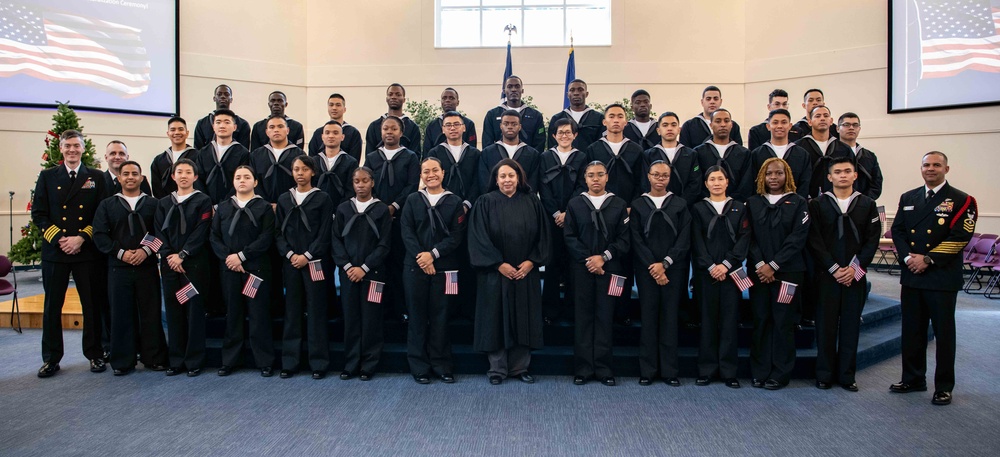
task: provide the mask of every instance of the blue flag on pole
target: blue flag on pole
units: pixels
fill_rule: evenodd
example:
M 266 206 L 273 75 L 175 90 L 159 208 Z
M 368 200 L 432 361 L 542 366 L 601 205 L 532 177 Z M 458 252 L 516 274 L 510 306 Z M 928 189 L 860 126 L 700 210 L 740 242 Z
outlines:
M 511 48 L 511 44 L 510 40 L 508 40 L 506 60 L 506 64 L 503 79 L 501 85 L 501 96 L 500 98 L 502 102 L 506 102 L 506 96 L 504 91 L 504 87 L 507 81 L 512 75 L 512 65 Z
M 568 109 L 570 106 L 570 102 L 568 96 L 568 90 L 571 82 L 576 79 L 575 70 L 575 57 L 573 45 L 571 43 L 567 65 L 564 92 L 564 100 L 563 109 Z

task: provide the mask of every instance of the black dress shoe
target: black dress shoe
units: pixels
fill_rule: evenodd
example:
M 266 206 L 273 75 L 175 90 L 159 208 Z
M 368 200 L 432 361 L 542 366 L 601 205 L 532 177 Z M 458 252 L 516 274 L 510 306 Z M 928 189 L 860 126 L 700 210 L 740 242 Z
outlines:
M 282 379 L 286 379 L 290 378 L 294 375 L 294 371 L 290 370 L 286 370 L 284 369 L 280 371 L 279 376 Z
M 831 383 L 817 380 L 815 384 L 816 388 L 823 390 L 827 390 L 832 388 L 832 384 Z
M 674 387 L 680 387 L 681 385 L 679 378 L 673 377 L 671 378 L 667 378 L 663 381 L 669 386 Z
M 916 385 L 910 384 L 904 382 L 900 382 L 891 385 L 889 389 L 890 393 L 903 393 L 920 392 L 927 391 L 927 385 L 925 384 Z
M 710 377 L 706 376 L 701 376 L 703 377 L 698 377 L 695 382 L 695 385 L 700 386 L 707 386 L 711 384 L 711 380 Z
M 640 377 L 639 380 L 639 385 L 642 386 L 650 386 L 652 382 L 650 378 L 644 377 Z
M 951 392 L 943 391 L 936 391 L 933 396 L 932 400 L 932 404 L 937 405 L 946 405 L 950 404 L 952 400 L 952 396 Z
M 614 377 L 608 376 L 610 377 L 606 377 L 601 380 L 601 383 L 606 386 L 614 386 L 616 385 L 616 381 Z
M 787 384 L 778 381 L 773 379 L 769 379 L 764 382 L 763 388 L 767 390 L 779 390 L 786 386 Z
M 200 375 L 203 369 L 199 368 L 195 368 L 193 369 L 189 369 L 187 372 L 187 376 L 190 377 L 196 377 Z
M 858 392 L 859 388 L 856 382 L 852 383 L 846 384 L 841 384 L 841 387 L 845 390 L 852 392 Z
M 146 369 L 157 372 L 164 371 L 168 369 L 165 365 L 155 364 L 150 366 L 146 366 Z
M 418 375 L 413 375 L 413 377 L 416 383 L 424 385 L 432 383 L 429 375 L 425 374 L 420 374 Z
M 129 374 L 135 369 L 133 368 L 125 368 L 121 369 L 113 369 L 113 375 L 116 376 L 124 376 Z
M 105 362 L 101 359 L 94 359 L 90 361 L 90 371 L 94 373 L 100 373 L 106 371 L 106 366 Z
M 724 381 L 725 386 L 731 388 L 737 389 L 741 388 L 741 384 L 737 378 L 729 378 Z
M 170 367 L 165 371 L 165 375 L 168 376 L 175 376 L 180 374 L 184 371 L 183 368 L 179 367 Z
M 347 380 L 351 379 L 356 375 L 350 371 L 346 370 L 345 370 L 340 373 L 340 379 L 343 380 Z
M 573 384 L 576 385 L 585 385 L 587 382 L 587 378 L 583 376 L 575 376 L 573 380 Z
M 754 378 L 751 381 L 751 386 L 754 388 L 763 388 L 765 384 L 764 381 Z
M 233 367 L 224 365 L 219 368 L 217 372 L 218 376 L 222 377 L 229 376 L 234 371 Z
M 38 371 L 37 376 L 40 378 L 45 378 L 53 376 L 56 372 L 60 370 L 59 364 L 44 363 Z
M 454 375 L 451 373 L 444 373 L 439 377 L 442 382 L 445 383 L 451 384 L 456 382 L 455 379 Z
M 532 375 L 531 376 L 528 372 L 524 372 L 514 377 L 525 383 L 529 383 L 530 384 L 535 382 L 535 380 Z
M 317 380 L 324 379 L 326 375 L 326 371 L 324 370 L 316 370 L 312 372 L 312 379 Z
M 370 381 L 373 377 L 373 373 L 371 373 L 364 370 L 360 371 L 359 379 L 362 381 Z
M 264 377 L 272 377 L 273 375 L 273 368 L 268 366 L 269 367 L 264 367 L 260 369 L 261 376 Z
M 497 375 L 494 375 L 489 377 L 489 381 L 491 385 L 499 385 L 503 382 L 503 378 L 502 377 Z

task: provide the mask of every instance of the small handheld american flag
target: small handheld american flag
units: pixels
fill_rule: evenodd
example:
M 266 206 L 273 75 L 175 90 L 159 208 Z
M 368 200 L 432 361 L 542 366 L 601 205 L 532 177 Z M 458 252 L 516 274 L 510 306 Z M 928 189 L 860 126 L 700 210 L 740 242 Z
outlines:
M 445 295 L 458 295 L 458 271 L 445 271 Z
M 320 259 L 308 262 L 308 266 L 311 278 L 314 282 L 326 280 L 325 279 Z
M 198 295 L 198 292 L 191 282 L 188 282 L 185 286 L 181 288 L 177 291 L 176 296 L 178 303 L 182 305 L 187 303 L 190 299 Z
M 242 294 L 250 298 L 254 298 L 259 288 L 263 281 L 262 278 L 256 276 L 250 273 L 248 278 L 243 289 Z
M 143 246 L 149 247 L 154 253 L 158 251 L 162 245 L 162 241 L 152 235 L 147 233 L 144 237 L 140 242 L 140 245 Z
M 789 304 L 792 302 L 797 286 L 797 284 L 785 281 L 782 281 L 779 293 L 777 300 L 778 303 Z
M 886 211 L 885 206 L 878 206 L 877 209 L 878 217 L 881 223 L 885 225 L 886 219 Z
M 851 261 L 850 265 L 855 269 L 854 277 L 855 281 L 859 281 L 866 275 L 866 271 L 862 268 L 858 259 L 855 255 Z
M 372 303 L 381 303 L 383 294 L 384 284 L 383 282 L 374 281 L 370 281 L 370 285 L 369 292 L 366 300 Z
M 625 277 L 613 274 L 611 274 L 608 291 L 608 295 L 611 296 L 620 297 L 624 291 L 625 281 Z
M 745 291 L 753 286 L 753 282 L 748 276 L 743 268 L 739 268 L 731 273 L 729 275 L 737 286 L 741 292 Z

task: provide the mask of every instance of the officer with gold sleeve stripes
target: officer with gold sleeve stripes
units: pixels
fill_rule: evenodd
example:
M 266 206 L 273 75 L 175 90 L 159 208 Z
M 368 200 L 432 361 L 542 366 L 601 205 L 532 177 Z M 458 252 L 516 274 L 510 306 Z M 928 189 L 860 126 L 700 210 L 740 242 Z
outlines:
M 43 285 L 45 292 L 43 315 L 42 356 L 44 363 L 37 375 L 43 378 L 53 376 L 59 369 L 59 363 L 64 354 L 61 314 L 71 273 L 81 300 L 84 322 L 82 347 L 92 372 L 102 372 L 106 370 L 101 343 L 101 321 L 100 310 L 93 298 L 94 274 L 102 263 L 101 254 L 94 243 L 92 222 L 98 206 L 105 196 L 105 180 L 100 170 L 90 169 L 81 163 L 85 146 L 82 132 L 67 129 L 60 136 L 60 150 L 64 160 L 61 165 L 42 171 L 37 179 L 31 213 L 32 220 L 43 233 L 42 258 Z
M 904 193 L 901 197 L 891 230 L 901 267 L 902 345 L 902 380 L 890 386 L 890 392 L 899 393 L 926 391 L 926 356 L 928 323 L 933 325 L 936 342 L 936 368 L 932 403 L 936 405 L 950 405 L 955 381 L 954 367 L 956 348 L 955 314 L 957 293 L 963 286 L 962 264 L 962 251 L 973 235 L 978 213 L 976 199 L 952 186 L 944 179 L 949 170 L 947 155 L 933 150 L 923 156 L 921 170 L 925 185 Z

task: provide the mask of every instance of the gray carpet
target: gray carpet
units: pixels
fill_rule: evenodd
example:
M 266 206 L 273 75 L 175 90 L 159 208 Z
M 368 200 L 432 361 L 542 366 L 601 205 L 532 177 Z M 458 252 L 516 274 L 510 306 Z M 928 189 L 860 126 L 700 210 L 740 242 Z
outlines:
M 40 330 L 26 330 L 22 336 L 3 328 L 0 335 L 0 387 L 3 393 L 0 415 L 0 455 L 261 455 L 265 454 L 320 455 L 478 454 L 529 455 L 995 455 L 1000 447 L 1000 382 L 1000 340 L 995 335 L 1000 323 L 1000 302 L 959 294 L 957 381 L 954 404 L 944 407 L 930 405 L 930 393 L 890 395 L 886 388 L 900 377 L 899 356 L 861 371 L 857 378 L 862 391 L 854 394 L 838 389 L 819 391 L 808 381 L 795 381 L 786 389 L 775 393 L 747 387 L 735 391 L 718 384 L 697 388 L 689 378 L 680 389 L 659 384 L 641 388 L 634 378 L 621 378 L 619 387 L 573 386 L 569 377 L 542 377 L 533 386 L 510 380 L 497 387 L 489 386 L 484 376 L 460 376 L 457 384 L 420 386 L 403 374 L 378 375 L 372 382 L 309 379 L 302 375 L 289 380 L 260 378 L 256 372 L 242 371 L 223 379 L 210 372 L 197 378 L 167 377 L 141 369 L 128 377 L 89 373 L 80 349 L 80 332 L 66 331 L 67 355 L 57 376 L 43 381 L 34 375 L 40 363 Z M 873 293 L 898 295 L 897 278 L 872 273 Z

